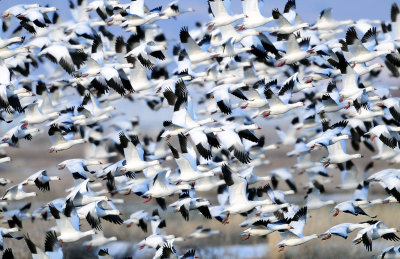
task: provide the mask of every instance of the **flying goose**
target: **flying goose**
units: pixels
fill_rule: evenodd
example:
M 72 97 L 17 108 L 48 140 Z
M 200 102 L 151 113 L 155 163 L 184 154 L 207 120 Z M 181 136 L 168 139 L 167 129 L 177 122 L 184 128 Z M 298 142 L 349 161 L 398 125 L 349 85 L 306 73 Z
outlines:
M 60 235 L 57 237 L 61 245 L 65 242 L 73 242 L 78 240 L 86 236 L 91 235 L 97 233 L 93 230 L 89 230 L 82 233 L 79 229 L 79 219 L 76 213 L 75 208 L 73 204 L 70 200 L 67 200 L 64 211 L 62 212 L 57 209 L 54 205 L 50 204 L 49 207 L 51 213 L 56 220 L 57 225 L 60 232 Z
M 70 148 L 75 145 L 79 144 L 86 143 L 86 140 L 82 139 L 77 139 L 69 140 L 67 141 L 62 134 L 60 127 L 53 123 L 49 129 L 48 134 L 53 143 L 53 144 L 47 151 L 50 153 L 66 150 Z
M 225 224 L 228 222 L 230 214 L 237 214 L 247 212 L 258 206 L 266 204 L 271 204 L 272 202 L 268 199 L 258 201 L 254 201 L 248 200 L 246 193 L 246 187 L 247 183 L 246 180 L 236 173 L 233 172 L 228 165 L 224 164 L 221 168 L 223 175 L 225 181 L 228 186 L 229 190 L 229 205 L 223 210 L 227 215 L 223 223 Z

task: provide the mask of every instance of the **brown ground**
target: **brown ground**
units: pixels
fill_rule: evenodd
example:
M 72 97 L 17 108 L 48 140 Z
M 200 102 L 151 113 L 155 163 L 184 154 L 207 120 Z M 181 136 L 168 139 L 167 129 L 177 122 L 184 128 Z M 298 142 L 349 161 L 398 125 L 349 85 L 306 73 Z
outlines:
M 224 226 L 215 220 L 207 221 L 201 215 L 191 212 L 190 222 L 184 222 L 179 214 L 162 212 L 161 216 L 167 220 L 168 233 L 177 236 L 184 236 L 194 231 L 197 226 L 201 225 L 220 230 L 222 234 L 203 240 L 187 240 L 186 242 L 177 244 L 178 249 L 181 253 L 189 248 L 196 248 L 201 258 L 217 258 L 211 254 L 211 249 L 204 250 L 205 247 L 231 245 L 264 243 L 270 247 L 270 253 L 264 257 L 279 257 L 292 258 L 296 256 L 303 258 L 337 258 L 341 256 L 356 258 L 364 258 L 379 254 L 381 249 L 395 243 L 388 241 L 373 241 L 373 252 L 367 252 L 362 245 L 355 246 L 351 241 L 355 237 L 355 232 L 346 240 L 336 237 L 327 241 L 315 240 L 298 247 L 288 248 L 282 253 L 278 253 L 274 245 L 280 241 L 279 235 L 275 233 L 268 239 L 250 237 L 248 241 L 241 241 L 240 232 L 244 230 L 237 226 L 244 219 L 240 216 L 231 216 L 229 225 Z M 70 150 L 55 154 L 47 154 L 46 150 L 49 144 L 48 139 L 37 138 L 30 142 L 23 141 L 18 149 L 8 148 L 9 154 L 13 160 L 11 164 L 0 165 L 0 177 L 7 177 L 16 183 L 25 179 L 28 175 L 41 169 L 47 169 L 50 175 L 59 175 L 63 180 L 59 182 L 51 182 L 51 192 L 45 193 L 41 192 L 32 187 L 24 188 L 28 191 L 37 191 L 40 196 L 31 200 L 33 204 L 31 211 L 47 201 L 60 197 L 66 197 L 65 188 L 72 186 L 72 177 L 65 170 L 61 172 L 56 169 L 56 165 L 66 159 L 72 158 L 83 157 L 83 150 L 82 146 L 75 147 Z M 305 230 L 305 234 L 322 233 L 333 225 L 345 222 L 356 222 L 368 220 L 368 218 L 363 216 L 356 217 L 342 214 L 335 218 L 329 212 L 329 208 L 311 211 Z M 106 236 L 117 236 L 118 240 L 123 240 L 135 243 L 147 237 L 140 229 L 134 226 L 130 228 L 115 225 L 102 221 Z M 24 227 L 20 234 L 27 233 L 36 244 L 43 247 L 44 239 L 43 233 L 49 228 L 56 224 L 53 220 L 36 220 L 32 222 L 28 221 L 23 222 Z M 267 157 L 272 164 L 258 168 L 257 174 L 264 175 L 271 169 L 281 167 L 289 167 L 296 162 L 295 158 L 288 158 L 284 155 L 290 150 L 282 146 L 280 149 L 267 153 Z M 380 205 L 365 210 L 372 215 L 378 215 L 378 219 L 384 221 L 389 227 L 398 227 L 399 221 L 397 215 L 400 207 L 398 204 Z M 156 203 L 142 204 L 143 199 L 133 195 L 121 197 L 117 194 L 116 198 L 125 198 L 125 204 L 117 207 L 124 213 L 123 218 L 128 218 L 130 213 L 144 208 L 151 212 Z M 79 244 L 90 238 L 85 238 L 76 243 L 63 245 L 65 258 L 88 258 L 94 256 L 95 249 L 88 250 Z M 12 247 L 16 258 L 30 258 L 27 248 L 23 240 L 19 241 L 9 239 L 5 239 L 5 247 Z M 334 182 L 327 189 L 327 193 L 338 192 L 333 188 L 340 180 L 340 174 L 338 170 L 332 170 Z M 367 157 L 354 161 L 360 170 L 370 161 Z M 388 166 L 383 162 L 376 162 L 375 171 Z M 314 153 L 316 160 L 325 155 L 326 151 L 318 151 Z M 380 196 L 386 197 L 381 191 L 380 187 L 372 187 L 372 193 L 378 191 Z M 305 190 L 301 190 L 299 194 L 294 198 L 298 200 L 305 196 Z M 306 176 L 302 175 L 297 178 L 298 188 Z M 10 208 L 19 208 L 25 201 L 10 205 Z M 216 203 L 215 194 L 205 195 L 201 196 L 209 196 L 212 202 Z M 89 229 L 87 223 L 83 221 L 82 226 L 83 231 Z M 279 189 L 287 189 L 286 183 L 280 183 Z M 229 256 L 229 250 L 226 250 L 227 258 L 235 258 L 234 254 Z M 365 155 L 369 158 L 371 154 L 368 150 Z M 1 193 L 10 186 L 2 187 Z M 176 197 L 166 200 L 171 203 Z

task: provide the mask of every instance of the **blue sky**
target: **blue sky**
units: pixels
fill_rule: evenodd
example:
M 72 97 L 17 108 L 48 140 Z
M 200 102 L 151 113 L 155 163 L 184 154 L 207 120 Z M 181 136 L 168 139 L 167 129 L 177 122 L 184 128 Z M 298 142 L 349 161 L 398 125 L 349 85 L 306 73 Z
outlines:
M 332 1 L 310 0 L 297 0 L 297 11 L 305 21 L 311 23 L 315 22 L 321 10 L 329 7 L 333 7 L 333 16 L 338 19 L 362 19 L 360 18 L 390 20 L 390 7 L 393 1 L 363 0 L 336 0 Z M 181 0 L 179 4 L 186 8 L 191 7 L 195 9 L 195 13 L 186 14 L 181 16 L 176 20 L 164 21 L 158 22 L 165 31 L 169 33 L 178 35 L 180 26 L 186 26 L 193 27 L 196 21 L 208 21 L 209 19 L 207 12 L 207 0 Z M 59 8 L 61 16 L 68 18 L 71 17 L 68 10 L 68 0 L 36 0 L 35 2 L 39 3 L 43 5 L 49 4 Z M 282 10 L 286 2 L 281 0 L 265 0 L 265 16 L 271 16 L 271 9 L 278 8 Z M 29 0 L 2 0 L 0 3 L 0 10 L 1 12 L 16 4 L 32 3 L 33 1 Z M 161 5 L 166 6 L 172 0 L 146 0 L 147 5 L 151 8 Z M 234 13 L 242 13 L 241 0 L 232 0 L 232 8 Z M 128 3 L 131 1 L 121 0 L 120 3 Z M 98 16 L 93 13 L 93 18 Z

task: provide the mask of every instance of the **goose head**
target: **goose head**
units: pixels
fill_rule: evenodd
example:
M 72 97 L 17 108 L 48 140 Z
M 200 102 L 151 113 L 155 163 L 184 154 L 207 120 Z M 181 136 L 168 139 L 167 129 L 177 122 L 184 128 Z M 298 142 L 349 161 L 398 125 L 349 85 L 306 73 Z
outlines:
M 56 152 L 56 148 L 53 146 L 47 149 L 48 154 L 49 153 L 53 153 L 55 150 Z
M 61 164 L 60 162 L 57 166 L 58 170 L 62 170 L 66 168 L 67 164 L 63 162 Z
M 263 112 L 262 116 L 265 118 L 269 116 L 271 113 L 271 112 L 272 111 L 268 110 L 264 112 Z
M 9 9 L 7 10 L 2 13 L 2 17 L 4 18 L 8 18 L 11 14 L 10 10 Z

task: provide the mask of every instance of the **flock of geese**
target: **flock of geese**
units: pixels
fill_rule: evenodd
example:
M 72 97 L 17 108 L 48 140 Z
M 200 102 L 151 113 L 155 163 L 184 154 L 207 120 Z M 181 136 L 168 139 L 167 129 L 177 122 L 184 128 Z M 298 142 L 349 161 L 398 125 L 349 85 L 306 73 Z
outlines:
M 42 139 L 47 134 L 52 144 L 46 149 L 50 160 L 64 150 L 93 146 L 93 153 L 84 158 L 69 159 L 53 166 L 71 173 L 74 186 L 65 186 L 66 196 L 43 203 L 31 210 L 31 204 L 41 192 L 26 192 L 26 186 L 35 186 L 42 192 L 51 191 L 52 181 L 62 181 L 60 177 L 48 175 L 46 169 L 34 173 L 25 180 L 11 186 L 13 179 L 0 178 L 3 189 L 1 219 L 9 226 L 0 228 L 0 247 L 4 258 L 14 258 L 12 248 L 4 246 L 3 238 L 12 238 L 25 242 L 33 258 L 63 258 L 63 244 L 92 236 L 81 244 L 93 249 L 93 256 L 100 258 L 130 258 L 119 249 L 107 249 L 106 244 L 117 241 L 116 237 L 106 237 L 102 231 L 104 221 L 146 232 L 149 222 L 153 233 L 134 246 L 137 250 L 150 249 L 155 258 L 196 258 L 196 250 L 178 251 L 175 247 L 189 238 L 207 238 L 220 232 L 200 227 L 186 238 L 167 233 L 164 215 L 175 212 L 182 214 L 182 226 L 198 213 L 208 220 L 228 224 L 231 217 L 238 214 L 246 218 L 239 226 L 245 229 L 241 235 L 244 240 L 257 236 L 264 237 L 277 230 L 283 239 L 276 245 L 280 251 L 315 239 L 326 240 L 336 236 L 346 239 L 350 233 L 357 232 L 352 243 L 363 244 L 368 251 L 372 250 L 374 240 L 400 241 L 397 228 L 388 226 L 375 215 L 368 214 L 365 209 L 373 206 L 400 202 L 400 170 L 390 167 L 378 171 L 370 161 L 361 176 L 354 162 L 364 156 L 348 152 L 347 143 L 356 151 L 370 150 L 374 155 L 368 160 L 382 160 L 391 165 L 400 163 L 400 100 L 392 95 L 399 88 L 383 84 L 387 77 L 400 77 L 400 9 L 394 2 L 387 20 L 336 20 L 330 8 L 323 10 L 313 24 L 306 23 L 296 11 L 296 0 L 288 0 L 283 9 L 274 8 L 270 17 L 264 11 L 263 0 L 241 0 L 243 14 L 232 14 L 229 0 L 208 0 L 209 22 L 196 22 L 194 29 L 184 26 L 173 35 L 164 34 L 158 24 L 195 11 L 175 1 L 163 7 L 149 7 L 141 0 L 133 0 L 125 4 L 115 0 L 69 0 L 70 20 L 63 20 L 57 8 L 33 3 L 16 5 L 2 12 L 2 31 L 10 37 L 0 39 L 0 77 L 1 163 L 11 162 L 6 150 L 25 145 L 34 138 Z M 322 234 L 303 235 L 309 212 L 330 205 L 333 218 L 342 213 L 363 216 L 367 221 L 335 225 Z M 23 227 L 23 220 L 44 220 L 55 223 L 45 234 L 44 247 L 29 236 Z M 342 177 L 335 193 L 354 190 L 352 200 L 321 200 L 321 195 L 340 172 Z M 282 168 L 269 169 L 267 158 L 280 146 L 291 148 L 286 157 L 297 157 L 297 164 L 281 162 Z M 146 207 L 126 217 L 120 211 L 127 195 L 140 196 Z M 400 247 L 395 243 L 381 251 L 380 258 L 400 257 Z M 388 193 L 377 199 L 368 199 L 369 185 L 375 185 Z M 308 189 L 305 200 L 296 204 L 288 200 L 302 189 Z M 140 116 L 153 116 L 151 128 L 140 130 Z M 297 175 L 304 173 L 309 181 L 299 182 Z M 286 182 L 285 191 L 277 189 L 279 182 Z M 260 167 L 268 169 L 268 174 L 258 175 Z M 91 229 L 84 231 L 80 226 L 85 221 Z M 151 134 L 155 129 L 160 131 L 155 139 Z M 202 195 L 219 201 L 216 205 Z M 263 132 L 260 125 L 268 126 Z

